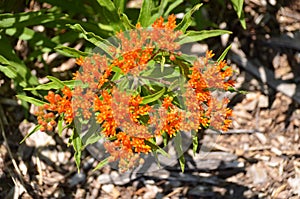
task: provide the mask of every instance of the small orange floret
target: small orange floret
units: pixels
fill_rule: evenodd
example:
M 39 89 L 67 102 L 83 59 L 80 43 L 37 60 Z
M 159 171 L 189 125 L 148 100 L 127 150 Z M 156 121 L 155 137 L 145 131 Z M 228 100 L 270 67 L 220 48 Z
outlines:
M 139 21 L 136 25 L 136 28 L 139 29 L 141 28 L 141 25 Z
M 166 97 L 165 97 L 162 105 L 165 109 L 169 109 L 168 108 L 173 106 L 172 101 L 173 101 L 173 97 L 169 96 L 168 96 Z
M 206 58 L 209 59 L 210 59 L 215 55 L 211 49 L 210 51 L 206 51 Z
M 158 18 L 155 22 L 154 20 L 154 23 L 152 25 L 153 28 L 164 28 L 165 26 L 164 25 L 164 21 L 163 17 Z
M 176 16 L 173 14 L 168 17 L 168 22 L 166 24 L 166 29 L 173 30 L 176 28 Z
M 76 64 L 80 65 L 81 66 L 82 66 L 84 62 L 84 58 L 82 57 L 76 59 Z

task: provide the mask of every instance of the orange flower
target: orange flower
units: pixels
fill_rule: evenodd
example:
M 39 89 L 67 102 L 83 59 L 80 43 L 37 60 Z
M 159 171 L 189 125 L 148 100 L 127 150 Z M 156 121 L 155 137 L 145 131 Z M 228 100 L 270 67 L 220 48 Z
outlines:
M 181 124 L 182 120 L 181 113 L 180 113 L 178 108 L 172 104 L 173 97 L 167 97 L 165 99 L 164 97 L 163 108 L 167 111 L 166 115 L 164 112 L 161 112 L 163 117 L 159 118 L 162 120 L 162 130 L 161 128 L 160 132 L 165 132 L 171 137 L 175 135 L 180 129 Z
M 99 112 L 96 117 L 96 121 L 100 124 L 101 124 L 103 128 L 102 132 L 106 137 L 110 137 L 115 135 L 117 126 L 116 122 L 113 116 L 111 105 L 112 97 L 106 90 L 101 91 L 101 95 L 103 99 L 101 101 L 98 96 L 95 96 L 94 101 L 94 111 Z
M 172 63 L 182 54 L 173 52 L 181 48 L 177 41 L 182 32 L 176 30 L 176 16 L 171 14 L 165 24 L 163 17 L 158 18 L 152 25 L 152 29 L 143 29 L 139 23 L 134 30 L 125 33 L 121 31 L 115 35 L 120 44 L 109 47 L 111 58 L 96 53 L 89 57 L 76 59 L 76 63 L 82 68 L 73 75 L 77 85 L 72 89 L 65 87 L 61 90 L 61 94 L 57 94 L 51 91 L 44 98 L 50 102 L 39 108 L 37 113 L 38 121 L 41 126 L 41 130 L 52 130 L 55 125 L 57 115 L 62 115 L 68 125 L 74 120 L 75 115 L 87 121 L 93 115 L 102 128 L 101 134 L 110 139 L 104 145 L 110 156 L 110 161 L 119 161 L 119 168 L 124 171 L 140 163 L 140 153 L 147 153 L 151 151 L 151 147 L 144 143 L 165 133 L 171 137 L 182 131 L 190 131 L 210 127 L 226 131 L 230 126 L 231 122 L 232 110 L 226 107 L 229 101 L 225 99 L 220 101 L 213 96 L 211 92 L 215 90 L 227 90 L 235 85 L 231 77 L 233 73 L 232 67 L 227 66 L 226 61 L 215 62 L 210 59 L 215 55 L 211 51 L 207 51 L 205 57 L 200 58 L 192 64 L 186 77 L 188 82 L 184 89 L 182 97 L 185 101 L 184 105 L 176 106 L 177 96 L 172 94 L 165 96 L 159 109 L 155 113 L 150 104 L 143 104 L 143 97 L 138 94 L 133 96 L 119 90 L 114 86 L 119 74 L 114 70 L 117 66 L 123 75 L 131 74 L 136 77 L 147 68 L 150 61 L 156 61 L 162 53 L 166 53 Z M 172 95 L 176 99 L 174 103 Z
M 147 154 L 149 151 L 150 153 L 151 147 L 145 144 L 145 139 L 143 138 L 132 137 L 131 144 L 134 148 L 134 151 L 138 153 L 143 153 Z
M 176 27 L 176 16 L 173 14 L 168 17 L 168 21 L 165 26 L 166 29 L 170 30 L 174 30 Z
M 137 125 L 139 122 L 138 120 L 140 116 L 148 114 L 151 108 L 149 105 L 145 105 L 143 106 L 139 105 L 142 103 L 143 98 L 138 95 L 134 97 L 133 96 L 130 98 L 129 105 L 129 110 L 130 116 L 133 122 L 134 121 Z

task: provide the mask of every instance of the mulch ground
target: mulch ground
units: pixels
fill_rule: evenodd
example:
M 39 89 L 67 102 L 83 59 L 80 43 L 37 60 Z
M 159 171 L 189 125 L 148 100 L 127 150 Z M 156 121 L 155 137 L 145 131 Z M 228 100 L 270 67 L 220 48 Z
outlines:
M 207 154 L 201 158 L 191 158 L 185 173 L 181 173 L 177 164 L 151 172 L 124 174 L 120 174 L 108 166 L 93 173 L 92 169 L 98 162 L 92 149 L 84 151 L 82 171 L 78 174 L 73 157 L 74 152 L 67 144 L 70 132 L 66 131 L 61 139 L 58 135 L 42 133 L 36 133 L 22 144 L 18 144 L 30 129 L 34 127 L 34 123 L 25 121 L 22 109 L 15 101 L 11 100 L 10 83 L 7 79 L 0 80 L 0 93 L 6 93 L 0 101 L 0 113 L 3 128 L 0 140 L 0 198 L 46 198 L 50 197 L 59 198 L 198 198 L 300 198 L 300 192 L 300 68 L 300 27 L 300 1 L 270 1 L 246 0 L 245 7 L 248 29 L 244 31 L 237 23 L 227 24 L 225 28 L 233 31 L 232 35 L 221 39 L 223 47 L 232 43 L 232 49 L 228 56 L 228 61 L 237 71 L 237 87 L 248 92 L 244 94 L 230 94 L 231 99 L 230 106 L 234 109 L 233 125 L 231 130 L 227 133 L 220 135 L 207 131 L 202 143 L 209 149 Z M 215 46 L 215 40 L 208 40 L 208 46 L 216 51 L 222 46 Z

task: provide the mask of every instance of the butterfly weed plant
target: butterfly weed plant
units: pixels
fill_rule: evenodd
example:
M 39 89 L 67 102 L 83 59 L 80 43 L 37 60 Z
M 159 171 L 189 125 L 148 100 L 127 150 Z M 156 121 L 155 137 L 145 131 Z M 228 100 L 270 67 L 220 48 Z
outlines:
M 78 169 L 80 168 L 81 154 L 86 147 L 102 139 L 107 156 L 94 169 L 98 169 L 111 162 L 117 163 L 119 170 L 124 172 L 144 163 L 144 154 L 158 154 L 169 155 L 157 141 L 161 137 L 165 147 L 171 140 L 175 140 L 175 148 L 182 171 L 185 163 L 182 145 L 182 134 L 189 134 L 195 154 L 198 146 L 199 129 L 210 128 L 221 131 L 226 131 L 231 123 L 232 110 L 226 107 L 230 99 L 216 97 L 215 92 L 235 92 L 232 68 L 223 60 L 229 48 L 215 61 L 213 59 L 214 55 L 212 51 L 207 51 L 205 55 L 197 57 L 188 55 L 181 52 L 182 45 L 231 32 L 225 30 L 193 31 L 186 30 L 192 23 L 192 15 L 202 4 L 197 5 L 188 11 L 178 24 L 174 13 L 165 18 L 155 15 L 151 15 L 149 1 L 144 1 L 140 13 L 137 24 L 133 26 L 124 13 L 117 13 L 115 4 L 103 0 L 112 7 L 111 12 L 120 19 L 125 30 L 120 29 L 115 36 L 105 40 L 91 32 L 87 32 L 80 24 L 69 25 L 70 28 L 82 34 L 84 38 L 97 46 L 92 52 L 83 52 L 67 47 L 60 46 L 59 51 L 76 58 L 76 64 L 80 66 L 79 70 L 73 74 L 73 79 L 68 81 L 61 81 L 55 77 L 47 76 L 51 82 L 26 90 L 49 90 L 47 95 L 41 100 L 22 95 L 17 95 L 21 99 L 39 106 L 36 114 L 39 125 L 23 139 L 39 131 L 57 131 L 60 136 L 65 127 L 74 130 L 68 142 L 74 147 L 75 152 L 74 156 Z M 86 125 L 88 130 L 83 130 Z

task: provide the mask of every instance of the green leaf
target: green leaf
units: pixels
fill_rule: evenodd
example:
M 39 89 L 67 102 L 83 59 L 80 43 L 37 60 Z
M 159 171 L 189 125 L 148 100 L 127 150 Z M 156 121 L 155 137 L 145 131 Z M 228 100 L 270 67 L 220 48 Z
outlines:
M 63 122 L 64 120 L 62 116 L 60 116 L 58 122 L 58 126 L 57 124 L 58 128 L 58 132 L 59 136 L 62 136 L 63 126 Z
M 157 164 L 158 168 L 162 167 L 160 165 L 160 164 L 158 156 L 158 153 L 156 151 L 152 151 L 152 153 L 154 157 L 155 161 Z
M 37 106 L 41 106 L 45 104 L 46 104 L 46 102 L 36 99 L 32 97 L 29 97 L 25 95 L 17 95 L 15 96 L 21 100 L 28 102 Z
M 105 18 L 109 25 L 113 27 L 115 31 L 119 31 L 123 26 L 118 14 L 117 10 L 114 3 L 110 0 L 97 0 L 98 3 L 101 7 L 101 13 L 99 13 L 101 17 Z
M 1 55 L 0 56 L 0 63 L 4 65 L 9 65 L 10 64 L 8 60 L 4 57 Z
M 164 146 L 165 148 L 167 146 L 169 138 L 168 134 L 165 132 L 162 133 L 162 134 Z
M 201 3 L 194 6 L 194 7 L 185 14 L 181 22 L 177 25 L 176 30 L 180 30 L 184 33 L 185 33 L 187 28 L 191 25 L 192 21 L 192 14 L 200 8 L 203 4 Z
M 168 91 L 173 92 L 174 90 L 178 90 L 180 87 L 180 90 L 183 86 L 184 85 L 186 84 L 186 79 L 182 77 L 178 77 L 176 80 L 172 81 L 172 82 L 168 88 Z M 177 104 L 174 100 L 174 102 L 175 104 L 180 107 L 180 103 Z M 183 90 L 180 92 L 184 92 Z
M 177 0 L 175 1 L 170 1 L 172 2 L 168 7 L 168 9 L 164 12 L 163 16 L 166 17 L 170 14 L 170 12 L 182 3 L 185 1 L 181 0 Z
M 160 4 L 159 9 L 157 13 L 158 17 L 161 16 L 165 15 L 164 14 L 164 11 L 168 4 L 169 0 L 162 0 Z
M 174 60 L 174 62 L 178 67 L 179 65 L 180 73 L 185 77 L 187 78 L 189 74 L 190 64 L 184 60 L 179 59 L 175 59 L 177 60 Z
M 164 15 L 164 11 L 168 4 L 169 0 L 163 0 L 159 2 L 161 3 L 160 4 L 159 7 L 153 6 L 154 9 L 152 11 L 153 14 L 151 14 L 151 19 L 148 21 L 153 21 L 157 19 L 162 16 L 167 17 L 167 15 Z
M 36 132 L 41 128 L 41 125 L 39 125 L 35 126 L 35 127 L 32 131 L 27 134 L 26 135 L 22 140 L 21 142 L 20 140 L 20 144 L 21 144 L 29 137 Z
M 95 117 L 96 116 L 92 115 L 90 121 L 88 122 L 92 124 L 91 125 L 86 133 L 83 135 L 82 140 L 83 147 L 85 147 L 90 144 L 92 144 L 96 142 L 103 137 L 100 133 L 101 131 L 101 125 L 96 122 Z
M 82 152 L 80 151 L 75 151 L 74 155 L 75 161 L 77 167 L 78 173 L 80 173 L 80 169 L 81 157 Z
M 243 28 L 246 29 L 246 24 L 244 15 L 243 6 L 244 0 L 231 0 L 232 3 L 235 11 L 236 11 L 237 14 L 239 19 L 240 19 L 240 22 Z
M 179 42 L 178 42 L 180 45 L 193 42 L 197 42 L 208 38 L 219 36 L 225 34 L 231 34 L 232 32 L 226 30 L 222 30 L 218 29 L 220 30 L 212 30 L 194 31 L 187 31 L 186 34 L 183 35 L 179 37 Z
M 37 87 L 31 88 L 24 88 L 24 90 L 29 90 L 27 91 L 36 90 L 49 90 L 54 89 L 56 90 L 62 88 L 61 85 L 62 84 L 58 84 L 52 81 L 53 82 L 45 83 L 47 84 L 38 85 Z M 76 80 L 68 80 L 66 81 L 61 81 L 63 84 L 64 85 L 68 86 L 69 88 L 73 88 L 75 84 Z
M 145 71 L 141 77 L 142 78 L 151 80 L 152 78 L 158 81 L 160 80 L 164 80 L 166 78 L 176 77 L 180 76 L 180 75 L 179 71 L 178 71 L 172 67 L 165 67 L 164 63 L 163 63 L 165 60 L 163 57 L 161 61 L 160 67 L 156 67 L 148 70 L 149 71 Z
M 71 15 L 77 14 L 81 14 L 85 16 L 89 14 L 91 14 L 90 9 L 86 3 L 85 5 L 83 0 L 70 1 L 52 0 L 39 0 L 39 2 L 43 3 L 47 3 L 52 5 L 52 7 L 50 10 L 50 11 L 55 12 L 63 12 L 60 10 L 64 10 L 63 11 L 70 14 Z M 84 5 L 84 10 L 83 8 Z
M 18 87 L 23 87 L 33 86 L 38 84 L 38 80 L 36 76 L 31 74 L 31 72 L 27 66 L 19 58 L 16 54 L 9 41 L 10 41 L 8 37 L 0 34 L 0 43 L 1 49 L 0 47 L 1 63 L 8 66 L 5 66 L 10 68 L 5 68 L 7 69 L 1 67 L 3 71 L 4 70 L 6 74 L 12 76 L 10 77 L 14 77 L 14 83 L 17 88 L 15 89 L 18 89 Z M 17 76 L 14 75 L 17 74 Z
M 81 57 L 85 57 L 89 55 L 89 53 L 87 53 L 77 50 L 76 49 L 65 46 L 61 46 L 63 45 L 59 46 L 58 46 L 54 48 L 57 52 L 65 56 L 69 57 L 73 57 L 77 58 Z
M 185 166 L 185 160 L 182 148 L 182 139 L 181 134 L 182 133 L 178 132 L 175 137 L 174 140 L 175 148 L 176 152 L 179 157 L 179 161 L 182 172 L 184 172 Z
M 43 11 L 31 12 L 27 12 L 8 14 L 0 14 L 0 29 L 7 28 L 16 27 L 14 28 L 20 27 L 24 27 L 43 24 L 62 18 L 66 18 L 67 16 L 66 14 L 56 13 L 46 13 L 46 12 L 42 10 Z
M 75 151 L 74 158 L 75 158 L 75 162 L 77 166 L 78 172 L 80 171 L 81 154 L 82 146 L 82 142 L 80 137 L 77 131 L 77 129 L 75 129 L 73 130 L 72 141 L 73 147 Z
M 119 13 L 120 17 L 121 20 L 126 29 L 126 30 L 130 30 L 135 28 L 135 27 L 130 21 L 125 13 Z
M 124 11 L 124 9 L 126 5 L 126 0 L 114 0 L 114 2 L 115 6 L 118 11 L 118 12 L 123 13 Z
M 13 67 L 9 66 L 4 66 L 0 65 L 0 71 L 4 73 L 8 78 L 13 79 L 17 78 L 18 75 L 16 71 Z
M 59 88 L 63 88 L 65 85 L 62 81 L 55 77 L 51 76 L 47 76 L 47 78 L 56 84 Z
M 68 36 L 69 36 L 67 41 L 59 40 L 55 42 L 54 42 L 47 37 L 44 33 L 37 32 L 29 28 L 25 27 L 23 28 L 9 28 L 5 30 L 5 34 L 11 36 L 20 40 L 27 40 L 30 48 L 31 48 L 35 50 L 29 51 L 30 52 L 27 59 L 28 60 L 32 61 L 36 59 L 41 59 L 43 54 L 49 52 L 51 52 L 59 43 L 59 42 L 63 43 L 67 42 L 71 43 L 74 42 L 74 38 L 73 40 L 68 33 L 69 32 L 62 34 Z M 62 35 L 60 35 L 56 37 L 62 37 Z M 77 39 L 78 41 L 78 35 L 76 35 Z
M 98 164 L 93 170 L 94 171 L 95 171 L 102 168 L 104 166 L 108 164 L 109 162 L 109 157 L 106 158 L 99 163 Z
M 142 6 L 140 10 L 139 19 L 138 17 L 138 22 L 140 22 L 141 26 L 143 27 L 147 27 L 153 22 L 150 20 L 152 15 L 151 14 L 153 7 L 153 1 L 151 0 L 144 0 Z
M 195 155 L 197 151 L 198 147 L 198 143 L 199 145 L 198 140 L 198 135 L 197 137 L 198 132 L 193 130 L 192 131 L 192 136 L 193 150 L 193 154 Z
M 145 139 L 145 144 L 151 147 L 151 150 L 154 151 L 161 153 L 163 156 L 170 158 L 170 155 L 165 151 L 154 143 L 150 141 L 146 140 Z
M 227 54 L 231 47 L 231 45 L 229 45 L 223 52 L 217 60 L 217 62 L 220 62 L 224 60 Z
M 79 24 L 72 25 L 68 24 L 67 26 L 68 26 L 72 29 L 78 32 L 82 33 L 83 38 L 96 46 L 103 50 L 107 53 L 110 54 L 109 47 L 113 44 L 111 44 L 106 40 L 97 35 L 92 32 L 88 32 Z
M 163 95 L 166 89 L 165 88 L 164 86 L 161 90 L 151 95 L 149 95 L 145 97 L 143 97 L 142 104 L 148 104 L 157 100 Z
M 164 71 L 165 66 L 165 62 L 166 60 L 164 56 L 162 56 L 161 59 L 160 67 L 161 65 L 160 69 L 161 67 L 161 71 L 159 72 L 163 73 Z

